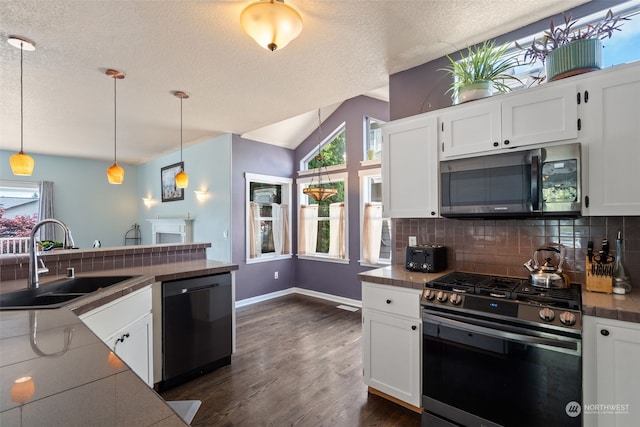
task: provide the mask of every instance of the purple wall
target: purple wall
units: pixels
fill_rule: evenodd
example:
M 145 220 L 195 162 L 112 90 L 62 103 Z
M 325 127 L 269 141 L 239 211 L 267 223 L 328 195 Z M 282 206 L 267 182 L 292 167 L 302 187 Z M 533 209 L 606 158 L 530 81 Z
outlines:
M 250 264 L 245 264 L 246 255 L 245 180 L 244 176 L 245 172 L 292 178 L 294 171 L 294 154 L 293 150 L 242 138 L 233 134 L 232 148 L 232 262 L 239 265 L 239 269 L 236 273 L 236 301 L 289 288 L 295 286 L 295 257 L 290 259 Z M 278 271 L 279 279 L 274 279 L 274 271 Z
M 364 96 L 360 96 L 346 101 L 330 116 L 324 120 L 322 125 L 323 135 L 327 135 L 342 123 L 346 123 L 346 132 L 349 185 L 347 190 L 349 207 L 349 255 L 350 261 L 349 265 L 306 260 L 300 260 L 295 257 L 285 260 L 246 264 L 245 195 L 245 172 L 295 178 L 300 159 L 317 147 L 318 138 L 317 131 L 312 133 L 295 151 L 234 136 L 232 142 L 232 229 L 232 262 L 240 266 L 236 274 L 236 301 L 294 287 L 298 287 L 339 296 L 361 300 L 360 283 L 357 279 L 357 274 L 370 268 L 359 267 L 360 232 L 359 227 L 359 185 L 358 172 L 363 153 L 363 117 L 368 116 L 385 121 L 389 119 L 388 103 Z M 293 238 L 292 244 L 295 255 L 297 249 L 297 235 L 296 188 L 294 179 L 292 220 Z M 279 279 L 274 279 L 274 271 L 279 272 Z
M 323 137 L 329 134 L 343 122 L 346 123 L 346 139 L 348 183 L 348 214 L 349 264 L 342 264 L 300 259 L 296 260 L 295 282 L 297 286 L 302 288 L 357 300 L 361 300 L 361 287 L 356 275 L 371 268 L 360 267 L 358 260 L 360 255 L 359 190 L 358 170 L 365 169 L 359 165 L 363 155 L 363 120 L 365 115 L 387 122 L 389 118 L 388 103 L 364 96 L 359 96 L 346 101 L 330 116 L 323 121 L 322 125 Z M 318 136 L 316 130 L 295 151 L 295 166 L 296 170 L 301 159 L 312 150 L 317 150 Z M 294 225 L 297 230 L 297 214 L 294 214 Z M 296 242 L 293 246 L 297 248 Z

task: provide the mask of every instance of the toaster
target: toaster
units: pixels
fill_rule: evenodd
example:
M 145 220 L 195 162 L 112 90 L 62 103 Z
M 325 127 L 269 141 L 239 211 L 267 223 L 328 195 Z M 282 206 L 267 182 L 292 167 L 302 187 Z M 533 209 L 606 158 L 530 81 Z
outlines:
M 428 273 L 434 273 L 442 271 L 447 268 L 447 263 L 446 248 L 439 245 L 420 245 L 416 246 L 407 246 L 405 256 L 405 270 Z

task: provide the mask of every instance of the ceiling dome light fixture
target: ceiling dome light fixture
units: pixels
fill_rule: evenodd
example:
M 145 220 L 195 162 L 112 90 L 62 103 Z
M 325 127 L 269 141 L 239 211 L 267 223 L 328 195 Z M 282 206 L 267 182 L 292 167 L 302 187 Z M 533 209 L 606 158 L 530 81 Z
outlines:
M 34 168 L 34 159 L 30 156 L 24 153 L 23 148 L 23 93 L 23 50 L 31 51 L 35 50 L 35 43 L 27 39 L 16 36 L 10 36 L 7 41 L 10 44 L 20 50 L 20 118 L 21 133 L 20 144 L 20 151 L 10 157 L 10 164 L 13 174 L 17 176 L 31 176 Z
M 175 175 L 175 182 L 177 188 L 187 188 L 188 186 L 189 177 L 187 173 L 184 172 L 183 153 L 183 118 L 182 101 L 189 98 L 188 94 L 182 91 L 175 91 L 173 95 L 180 99 L 180 161 L 182 164 L 182 170 Z
M 109 184 L 122 184 L 125 173 L 124 169 L 117 164 L 117 97 L 116 84 L 117 80 L 125 78 L 125 74 L 117 70 L 109 69 L 105 73 L 107 76 L 114 79 L 114 164 L 107 169 L 107 176 Z
M 272 51 L 283 48 L 300 34 L 303 26 L 301 17 L 297 11 L 290 6 L 285 4 L 283 0 L 261 0 L 247 6 L 242 12 L 240 16 L 240 20 L 243 30 L 261 46 Z
M 329 185 L 331 185 L 331 181 L 327 171 L 324 155 L 321 154 L 321 141 L 322 143 L 321 134 L 321 112 L 318 108 L 318 119 L 319 123 L 318 130 L 318 153 L 315 157 L 318 163 L 317 169 L 318 184 L 314 186 L 313 181 L 313 177 L 310 185 L 303 189 L 303 194 L 308 195 L 318 202 L 323 201 L 337 194 L 338 193 L 337 189 L 331 187 L 323 186 L 322 181 L 322 169 L 324 168 Z

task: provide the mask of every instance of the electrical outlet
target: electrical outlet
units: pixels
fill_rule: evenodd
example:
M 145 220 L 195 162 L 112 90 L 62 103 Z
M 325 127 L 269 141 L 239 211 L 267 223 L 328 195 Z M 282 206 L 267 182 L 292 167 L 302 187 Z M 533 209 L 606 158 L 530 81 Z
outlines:
M 417 244 L 417 240 L 416 236 L 409 236 L 408 238 L 408 242 L 409 246 L 416 246 Z
M 274 274 L 274 279 L 278 279 L 279 277 L 278 271 L 275 271 Z

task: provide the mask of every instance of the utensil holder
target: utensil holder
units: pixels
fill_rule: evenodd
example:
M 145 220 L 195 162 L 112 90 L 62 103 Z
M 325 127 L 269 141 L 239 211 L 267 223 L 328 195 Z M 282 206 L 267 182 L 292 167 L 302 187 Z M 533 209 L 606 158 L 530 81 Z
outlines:
M 608 293 L 612 293 L 613 279 L 613 270 L 614 262 L 604 263 L 601 264 L 590 262 L 587 256 L 586 261 L 586 290 L 590 291 Z M 592 273 L 592 266 L 597 266 L 599 265 L 603 266 L 605 270 L 610 271 L 610 274 L 596 274 Z

